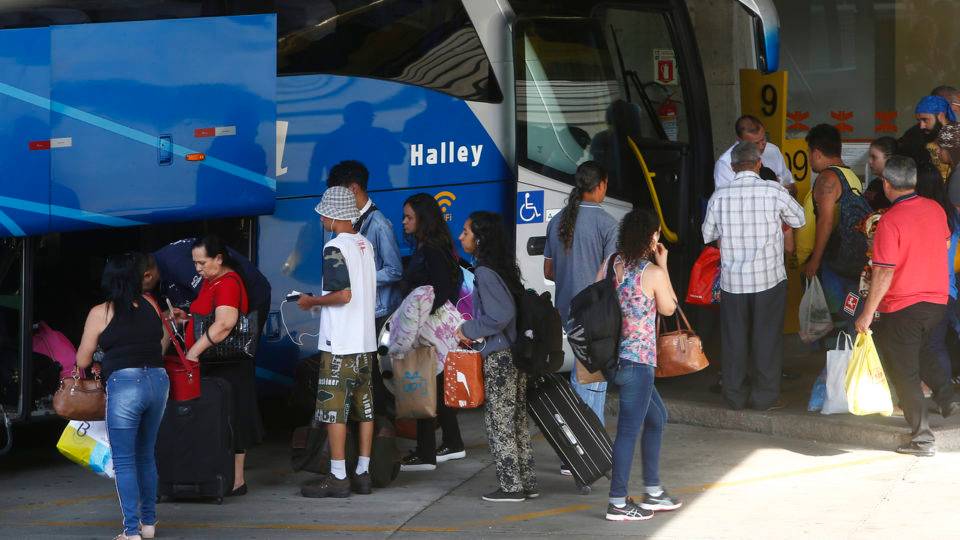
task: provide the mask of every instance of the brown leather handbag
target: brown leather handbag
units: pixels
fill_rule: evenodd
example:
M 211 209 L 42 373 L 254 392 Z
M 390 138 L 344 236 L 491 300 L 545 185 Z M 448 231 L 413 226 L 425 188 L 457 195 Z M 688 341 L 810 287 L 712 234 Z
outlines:
M 105 419 L 106 397 L 104 387 L 98 373 L 94 379 L 81 378 L 81 373 L 78 368 L 74 367 L 72 378 L 61 379 L 59 387 L 53 397 L 53 407 L 57 414 L 65 419 L 83 421 L 97 421 Z
M 654 376 L 661 378 L 680 376 L 700 371 L 708 366 L 709 362 L 703 350 L 701 340 L 693 330 L 681 308 L 678 306 L 674 317 L 677 321 L 677 330 L 663 333 L 661 328 L 662 316 L 657 318 L 657 365 Z M 682 318 L 683 327 L 679 324 Z

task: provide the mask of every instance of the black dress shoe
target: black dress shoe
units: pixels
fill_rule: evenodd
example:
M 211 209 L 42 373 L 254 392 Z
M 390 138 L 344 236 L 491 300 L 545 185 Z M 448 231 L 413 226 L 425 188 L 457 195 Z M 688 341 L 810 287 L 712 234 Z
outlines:
M 934 444 L 922 444 L 915 442 L 911 442 L 900 446 L 896 449 L 897 453 L 909 455 L 913 455 L 919 457 L 932 457 L 936 454 L 936 450 Z
M 247 494 L 248 492 L 247 484 L 245 483 L 239 487 L 232 490 L 228 496 L 242 496 Z
M 956 414 L 960 413 L 960 401 L 951 401 L 944 407 L 940 407 L 940 413 L 942 417 L 946 419 Z

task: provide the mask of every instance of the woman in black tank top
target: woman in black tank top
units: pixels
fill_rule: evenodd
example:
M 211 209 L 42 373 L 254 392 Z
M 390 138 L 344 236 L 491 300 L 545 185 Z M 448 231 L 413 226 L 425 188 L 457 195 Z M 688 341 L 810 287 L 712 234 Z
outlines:
M 117 490 L 123 515 L 124 531 L 117 538 L 141 537 L 154 538 L 156 519 L 155 496 L 140 498 L 140 493 L 153 494 L 157 493 L 157 476 L 154 449 L 169 390 L 169 381 L 163 366 L 162 353 L 168 341 L 156 303 L 142 292 L 142 282 L 147 260 L 140 254 L 128 253 L 110 259 L 105 266 L 101 283 L 107 301 L 93 307 L 89 312 L 77 356 L 77 366 L 83 370 L 91 365 L 94 352 L 98 345 L 105 351 L 100 373 L 106 382 L 107 400 L 106 421 L 111 445 Z

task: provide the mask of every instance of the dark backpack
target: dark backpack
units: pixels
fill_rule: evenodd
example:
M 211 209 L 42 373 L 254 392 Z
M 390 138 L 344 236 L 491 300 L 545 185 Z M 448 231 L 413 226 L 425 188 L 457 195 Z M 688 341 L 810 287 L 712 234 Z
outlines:
M 609 378 L 609 374 L 615 373 L 618 362 L 618 350 L 621 332 L 622 316 L 618 294 L 615 283 L 615 253 L 607 262 L 607 274 L 605 278 L 588 286 L 575 296 L 571 301 L 568 340 L 576 358 L 591 372 L 602 371 Z
M 517 312 L 516 328 L 517 332 L 516 340 L 512 347 L 512 352 L 515 364 L 520 371 L 536 375 L 555 372 L 561 368 L 563 363 L 562 337 L 563 333 L 559 312 L 554 306 L 549 291 L 539 294 L 530 289 L 525 289 L 516 300 Z
M 859 225 L 873 210 L 868 201 L 860 193 L 854 192 L 841 168 L 837 167 L 829 167 L 839 178 L 842 191 L 839 201 L 839 207 L 840 215 L 836 229 L 832 233 L 825 251 L 825 261 L 834 272 L 843 277 L 850 279 L 859 279 L 862 271 L 867 263 L 867 237 L 857 229 Z

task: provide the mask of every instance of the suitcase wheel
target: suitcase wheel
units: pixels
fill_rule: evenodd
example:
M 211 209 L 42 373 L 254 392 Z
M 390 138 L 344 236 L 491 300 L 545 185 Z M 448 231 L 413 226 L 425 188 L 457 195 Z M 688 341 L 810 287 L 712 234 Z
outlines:
M 223 504 L 223 497 L 218 497 L 216 500 L 216 504 L 221 505 Z
M 589 495 L 592 491 L 592 490 L 591 486 L 587 485 L 582 485 L 584 486 L 579 486 L 579 491 L 580 495 Z

